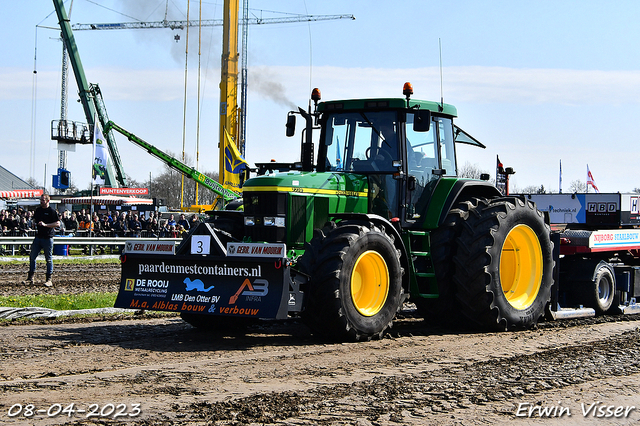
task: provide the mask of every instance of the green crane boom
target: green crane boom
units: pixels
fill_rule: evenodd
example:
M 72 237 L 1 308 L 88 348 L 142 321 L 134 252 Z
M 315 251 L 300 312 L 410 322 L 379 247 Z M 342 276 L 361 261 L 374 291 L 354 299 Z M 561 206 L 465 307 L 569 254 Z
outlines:
M 67 14 L 64 8 L 62 0 L 53 0 L 54 5 L 59 22 L 62 37 L 66 47 L 78 87 L 79 96 L 84 110 L 86 119 L 91 128 L 96 125 L 94 117 L 97 116 L 107 141 L 108 150 L 115 169 L 115 177 L 109 167 L 107 168 L 106 185 L 117 187 L 118 184 L 126 186 L 126 178 L 114 138 L 105 127 L 108 119 L 99 87 L 97 85 L 88 83 L 69 21 Z
M 130 141 L 144 149 L 150 154 L 161 160 L 170 167 L 211 190 L 223 198 L 225 202 L 242 197 L 241 195 L 224 187 L 215 180 L 203 174 L 194 168 L 187 165 L 178 160 L 174 157 L 166 153 L 128 131 L 111 121 L 109 121 L 104 128 L 105 133 L 110 130 L 114 130 L 123 135 Z

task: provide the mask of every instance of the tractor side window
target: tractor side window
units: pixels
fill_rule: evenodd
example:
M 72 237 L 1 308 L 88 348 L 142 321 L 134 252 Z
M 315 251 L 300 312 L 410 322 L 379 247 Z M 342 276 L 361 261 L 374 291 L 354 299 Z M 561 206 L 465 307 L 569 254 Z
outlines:
M 328 171 L 342 171 L 344 166 L 343 160 L 344 158 L 344 152 L 346 148 L 345 143 L 349 136 L 350 130 L 350 125 L 344 116 L 334 116 L 330 118 L 330 125 L 326 127 L 325 142 L 327 146 L 326 169 Z
M 407 149 L 408 173 L 416 179 L 415 189 L 409 191 L 406 213 L 407 220 L 415 220 L 422 217 L 430 199 L 429 195 L 437 184 L 441 172 L 434 174 L 434 170 L 444 169 L 444 176 L 456 176 L 456 167 L 452 123 L 451 119 L 434 116 L 429 131 L 425 132 L 417 132 L 413 130 L 414 113 L 407 113 L 406 131 Z
M 371 143 L 372 133 L 371 127 L 366 124 L 364 124 L 360 121 L 357 121 L 355 125 L 356 126 L 352 141 L 351 159 L 351 168 L 353 169 L 354 161 L 362 161 L 366 160 L 366 153 L 367 153 Z
M 415 176 L 418 185 L 423 187 L 431 180 L 437 178 L 437 175 L 433 175 L 432 171 L 439 168 L 437 151 L 435 126 L 431 126 L 429 132 L 417 132 L 413 130 L 413 126 L 414 114 L 410 113 L 407 116 L 406 130 L 407 148 L 407 157 L 409 174 Z
M 445 176 L 456 176 L 456 162 L 454 146 L 453 129 L 451 120 L 446 118 L 437 118 L 439 133 L 439 139 L 442 163 L 442 167 L 445 171 Z

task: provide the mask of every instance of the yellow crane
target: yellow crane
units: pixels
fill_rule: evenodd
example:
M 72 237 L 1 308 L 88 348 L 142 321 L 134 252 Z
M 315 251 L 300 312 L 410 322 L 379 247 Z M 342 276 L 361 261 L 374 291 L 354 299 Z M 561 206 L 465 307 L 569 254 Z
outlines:
M 237 144 L 238 138 L 238 107 L 237 103 L 238 95 L 238 32 L 239 0 L 224 0 L 223 33 L 220 92 L 219 127 L 219 182 L 226 188 L 237 192 L 241 190 L 241 177 L 246 163 L 240 155 Z

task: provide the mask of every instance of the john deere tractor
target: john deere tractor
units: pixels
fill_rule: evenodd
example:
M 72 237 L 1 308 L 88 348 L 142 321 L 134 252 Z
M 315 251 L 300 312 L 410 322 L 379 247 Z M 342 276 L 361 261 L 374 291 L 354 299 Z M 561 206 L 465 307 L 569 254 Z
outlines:
M 166 298 L 197 294 L 197 290 L 185 289 L 183 283 L 197 278 L 218 297 L 195 307 L 177 303 L 184 319 L 197 326 L 213 327 L 238 318 L 281 318 L 300 315 L 315 334 L 338 340 L 365 340 L 381 337 L 405 302 L 413 302 L 428 319 L 447 323 L 463 321 L 485 329 L 498 330 L 532 327 L 544 313 L 550 298 L 554 266 L 550 228 L 534 204 L 522 198 L 504 197 L 488 181 L 457 178 L 456 144 L 463 143 L 485 147 L 453 123 L 458 111 L 451 105 L 412 99 L 413 89 L 407 82 L 401 98 L 357 99 L 322 102 L 317 88 L 312 95 L 313 106 L 289 113 L 286 135 L 295 135 L 297 117 L 303 117 L 300 163 L 259 163 L 257 176 L 247 180 L 243 187 L 243 211 L 211 211 L 212 223 L 201 224 L 176 250 L 176 255 L 163 260 L 163 266 L 186 265 L 174 273 L 161 275 L 169 281 Z M 151 261 L 138 254 L 124 261 L 120 300 L 127 278 L 152 279 L 154 270 L 138 266 Z M 210 235 L 212 250 L 205 256 L 194 256 L 192 238 Z M 129 295 L 116 306 L 141 306 Z M 225 270 L 238 269 L 238 273 L 216 273 Z M 196 265 L 210 265 L 198 270 Z

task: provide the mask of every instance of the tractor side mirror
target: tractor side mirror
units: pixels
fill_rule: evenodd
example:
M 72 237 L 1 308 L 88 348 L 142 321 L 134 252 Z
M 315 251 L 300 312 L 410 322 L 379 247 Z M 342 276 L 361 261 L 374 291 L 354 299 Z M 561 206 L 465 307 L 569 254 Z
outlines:
M 288 115 L 287 119 L 286 128 L 286 137 L 290 137 L 294 136 L 295 133 L 296 119 L 295 115 Z
M 429 131 L 430 127 L 431 119 L 431 111 L 427 110 L 417 110 L 414 114 L 413 130 L 416 132 L 425 132 Z

